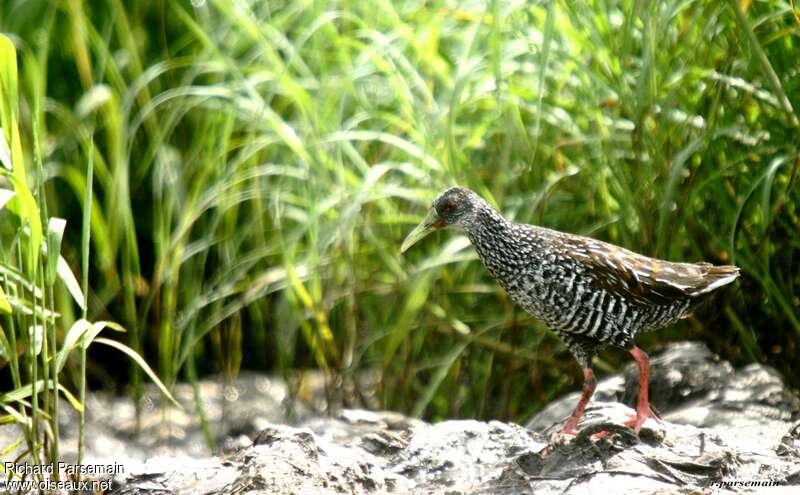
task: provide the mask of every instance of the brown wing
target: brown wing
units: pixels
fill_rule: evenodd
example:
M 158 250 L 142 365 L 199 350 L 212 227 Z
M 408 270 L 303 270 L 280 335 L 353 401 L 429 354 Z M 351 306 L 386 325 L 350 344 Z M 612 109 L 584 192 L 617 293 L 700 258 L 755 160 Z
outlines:
M 612 293 L 616 293 L 644 305 L 659 305 L 672 304 L 682 299 L 699 297 L 733 281 L 739 276 L 739 269 L 734 266 L 715 266 L 707 262 L 693 263 L 684 263 L 670 262 L 647 257 L 607 243 L 586 237 L 565 235 L 560 239 L 565 245 L 565 251 L 589 268 L 602 288 Z

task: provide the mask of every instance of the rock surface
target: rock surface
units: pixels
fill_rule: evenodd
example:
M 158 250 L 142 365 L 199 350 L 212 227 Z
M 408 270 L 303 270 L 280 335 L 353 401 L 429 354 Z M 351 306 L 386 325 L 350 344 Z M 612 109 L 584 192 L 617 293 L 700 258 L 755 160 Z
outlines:
M 785 387 L 780 376 L 768 366 L 752 365 L 736 370 L 697 343 L 676 343 L 652 358 L 651 399 L 663 421 L 648 420 L 638 436 L 620 425 L 631 411 L 638 379 L 635 366 L 602 381 L 575 438 L 555 435 L 577 401 L 575 393 L 550 404 L 527 423 L 527 427 L 496 421 L 455 420 L 431 424 L 395 413 L 345 409 L 333 418 L 314 413 L 314 392 L 307 404 L 291 402 L 287 385 L 283 381 L 247 373 L 227 387 L 209 381 L 201 383 L 205 413 L 213 430 L 208 433 L 223 449 L 213 458 L 208 451 L 192 403 L 193 391 L 187 384 L 176 387 L 175 394 L 185 410 L 170 409 L 162 416 L 156 392 L 147 395 L 141 435 L 134 436 L 135 414 L 130 400 L 99 394 L 90 395 L 86 463 L 121 462 L 125 472 L 115 477 L 112 494 L 307 494 L 423 493 L 440 495 L 535 493 L 684 493 L 800 493 L 800 398 Z M 75 421 L 66 415 L 62 429 L 64 450 L 68 457 Z M 0 441 L 8 445 L 8 428 L 0 426 Z M 743 485 L 775 482 L 773 488 Z
M 441 495 L 527 493 L 759 493 L 770 483 L 769 493 L 797 493 L 800 477 L 800 399 L 784 387 L 779 375 L 766 366 L 752 365 L 736 371 L 727 363 L 719 361 L 701 344 L 679 343 L 653 359 L 651 395 L 664 420 L 647 420 L 639 436 L 619 425 L 633 410 L 615 400 L 631 400 L 636 383 L 634 370 L 606 379 L 598 387 L 598 399 L 591 403 L 576 437 L 553 435 L 578 399 L 570 395 L 552 404 L 529 421 L 528 428 L 509 423 L 462 420 L 429 424 L 394 413 L 345 410 L 335 418 L 309 418 L 294 427 L 274 424 L 263 429 L 250 444 L 226 456 L 204 459 L 150 459 L 139 472 L 117 477 L 113 494 L 175 493 L 180 494 L 428 493 Z

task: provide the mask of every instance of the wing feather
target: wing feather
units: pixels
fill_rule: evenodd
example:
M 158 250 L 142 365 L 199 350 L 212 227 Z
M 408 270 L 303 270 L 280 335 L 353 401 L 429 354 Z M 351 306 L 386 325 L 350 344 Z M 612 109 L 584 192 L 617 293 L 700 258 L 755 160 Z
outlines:
M 682 299 L 700 297 L 734 281 L 739 275 L 739 268 L 731 265 L 717 266 L 705 262 L 691 263 L 668 262 L 644 256 L 614 245 L 582 236 L 564 235 L 559 237 L 564 246 L 564 251 L 588 267 L 600 286 L 611 293 L 617 294 L 646 306 L 672 304 Z

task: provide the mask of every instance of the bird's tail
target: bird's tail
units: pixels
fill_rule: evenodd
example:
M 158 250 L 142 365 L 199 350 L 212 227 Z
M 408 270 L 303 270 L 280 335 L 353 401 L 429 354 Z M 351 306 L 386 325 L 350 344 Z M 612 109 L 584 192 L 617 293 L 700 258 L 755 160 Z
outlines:
M 704 263 L 705 272 L 702 276 L 702 280 L 691 289 L 693 289 L 688 295 L 695 297 L 702 296 L 710 293 L 723 286 L 733 282 L 740 276 L 740 270 L 738 267 L 731 265 L 716 266 Z
M 687 318 L 698 308 L 708 302 L 712 297 L 712 293 L 718 289 L 736 280 L 740 275 L 740 268 L 730 265 L 715 266 L 708 263 L 698 263 L 705 272 L 700 281 L 687 293 L 691 298 L 691 302 L 680 318 Z

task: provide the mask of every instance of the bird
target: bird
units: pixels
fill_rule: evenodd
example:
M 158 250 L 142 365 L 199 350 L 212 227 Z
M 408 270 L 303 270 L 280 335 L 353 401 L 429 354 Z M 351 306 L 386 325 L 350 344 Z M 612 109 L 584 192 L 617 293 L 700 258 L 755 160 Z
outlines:
M 635 415 L 623 424 L 638 433 L 643 423 L 651 416 L 657 417 L 649 405 L 649 356 L 633 342 L 637 333 L 663 328 L 689 315 L 714 292 L 740 277 L 740 268 L 730 265 L 716 265 L 706 262 L 688 263 L 667 261 L 648 257 L 600 240 L 534 225 L 515 223 L 506 219 L 478 194 L 464 187 L 452 187 L 440 194 L 434 201 L 425 219 L 407 235 L 401 246 L 401 254 L 433 231 L 447 228 L 462 231 L 470 241 L 488 272 L 506 291 L 514 303 L 542 322 L 562 340 L 583 370 L 583 386 L 579 402 L 561 430 L 563 434 L 573 435 L 586 407 L 596 388 L 596 380 L 592 367 L 592 360 L 602 348 L 610 345 L 628 351 L 638 365 L 639 383 Z

